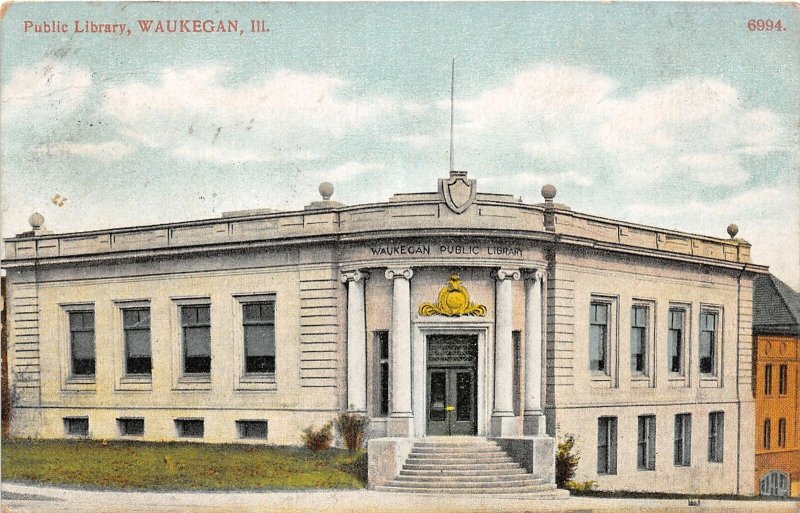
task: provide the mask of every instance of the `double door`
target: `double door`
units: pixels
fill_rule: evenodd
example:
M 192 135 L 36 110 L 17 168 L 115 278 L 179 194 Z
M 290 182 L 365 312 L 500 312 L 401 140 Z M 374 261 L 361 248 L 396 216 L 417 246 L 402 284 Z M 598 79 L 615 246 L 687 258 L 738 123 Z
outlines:
M 427 435 L 473 435 L 477 433 L 477 402 L 475 369 L 471 367 L 433 367 L 428 369 Z

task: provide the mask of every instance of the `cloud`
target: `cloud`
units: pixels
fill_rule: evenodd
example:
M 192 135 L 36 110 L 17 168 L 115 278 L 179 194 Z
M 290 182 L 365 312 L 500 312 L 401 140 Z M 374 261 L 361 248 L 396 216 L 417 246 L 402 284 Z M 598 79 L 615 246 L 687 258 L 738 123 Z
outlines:
M 74 68 L 64 63 L 48 60 L 43 60 L 31 66 L 22 66 L 13 71 L 7 84 L 3 85 L 0 97 L 1 111 L 4 124 L 16 121 L 22 118 L 34 121 L 42 119 L 62 117 L 71 112 L 81 105 L 92 83 L 91 75 L 83 68 Z
M 473 98 L 456 101 L 457 139 L 470 160 L 526 166 L 526 158 L 546 175 L 570 172 L 586 179 L 597 179 L 601 174 L 616 175 L 618 180 L 651 183 L 674 177 L 698 184 L 736 186 L 748 181 L 751 173 L 743 163 L 747 156 L 794 151 L 788 120 L 772 111 L 743 105 L 738 91 L 726 82 L 700 77 L 689 77 L 659 86 L 622 94 L 615 79 L 583 68 L 553 64 L 540 64 L 520 73 L 504 84 L 485 90 Z
M 695 233 L 702 233 L 724 238 L 727 225 L 735 222 L 740 228 L 739 236 L 752 244 L 752 261 L 758 264 L 769 264 L 772 272 L 795 288 L 800 288 L 800 269 L 796 258 L 800 251 L 800 240 L 797 236 L 797 228 L 800 224 L 800 211 L 797 207 L 799 199 L 797 189 L 781 189 L 769 186 L 756 188 L 711 200 L 692 199 L 681 203 L 653 203 L 631 205 L 623 209 L 622 216 L 641 223 L 658 226 L 672 227 Z M 787 234 L 787 227 L 795 231 Z
M 134 151 L 134 147 L 128 144 L 118 141 L 109 141 L 100 143 L 82 143 L 62 142 L 43 145 L 35 149 L 36 152 L 47 155 L 49 157 L 69 155 L 86 157 L 99 160 L 110 161 L 118 160 L 129 155 Z
M 351 98 L 348 83 L 337 77 L 322 73 L 307 74 L 288 70 L 280 70 L 244 83 L 228 85 L 229 69 L 218 65 L 183 70 L 167 69 L 162 74 L 159 84 L 133 83 L 107 89 L 105 93 L 105 111 L 116 119 L 122 132 L 151 148 L 161 148 L 179 158 L 195 161 L 204 160 L 219 163 L 308 160 L 335 148 L 337 140 L 363 128 L 380 116 L 397 108 L 391 100 L 377 96 Z
M 366 163 L 351 161 L 327 170 L 319 171 L 315 173 L 319 178 L 334 182 L 339 181 L 344 181 L 357 176 L 384 171 L 385 165 L 381 163 Z
M 546 184 L 573 185 L 583 188 L 591 186 L 594 183 L 592 177 L 572 170 L 566 171 L 545 173 L 533 171 L 525 171 L 505 177 L 493 176 L 479 179 L 480 185 L 487 185 L 498 192 L 509 192 L 508 184 L 510 183 L 523 188 L 535 190 Z M 539 201 L 534 198 L 534 202 Z

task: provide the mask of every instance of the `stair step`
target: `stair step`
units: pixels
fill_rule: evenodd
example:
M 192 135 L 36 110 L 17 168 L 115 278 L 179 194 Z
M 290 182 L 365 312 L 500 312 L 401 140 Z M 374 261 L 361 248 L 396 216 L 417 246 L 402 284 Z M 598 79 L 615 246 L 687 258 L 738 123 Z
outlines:
M 403 467 L 404 470 L 482 470 L 511 469 L 520 468 L 519 465 L 513 462 L 485 463 L 457 463 L 449 462 L 444 464 L 440 463 L 416 463 L 407 461 Z
M 504 456 L 497 456 L 499 457 L 485 458 L 471 458 L 467 457 L 457 458 L 435 458 L 431 457 L 421 458 L 409 458 L 405 461 L 410 464 L 464 464 L 486 464 L 509 463 L 513 463 L 513 461 L 510 457 Z
M 460 486 L 465 485 L 479 487 L 492 487 L 500 484 L 508 486 L 515 486 L 525 484 L 544 484 L 543 480 L 539 478 L 535 478 L 531 475 L 523 474 L 525 475 L 503 476 L 442 476 L 423 478 L 419 476 L 408 476 L 400 475 L 390 482 L 395 483 L 401 483 L 406 484 L 413 483 L 421 487 Z
M 449 452 L 415 453 L 411 452 L 408 457 L 415 459 L 424 459 L 428 458 L 443 459 L 462 459 L 466 458 L 477 459 L 488 459 L 508 457 L 508 454 L 503 452 L 484 452 L 480 453 L 474 452 Z
M 485 490 L 471 491 L 460 490 L 454 491 L 401 489 L 382 486 L 374 488 L 377 491 L 395 493 L 412 493 L 424 495 L 488 495 L 492 497 L 503 498 L 509 498 L 533 500 L 554 500 L 567 499 L 571 496 L 567 490 L 559 489 L 536 491 L 494 491 L 488 494 Z
M 486 446 L 448 447 L 435 446 L 425 447 L 420 447 L 416 445 L 412 449 L 411 454 L 421 454 L 440 453 L 444 454 L 453 453 L 502 453 L 503 451 L 498 446 Z
M 479 494 L 522 494 L 544 492 L 553 492 L 557 490 L 554 484 L 527 485 L 517 486 L 472 487 L 439 486 L 435 487 L 420 487 L 412 484 L 406 485 L 401 485 L 390 483 L 382 487 L 376 488 L 384 491 L 422 493 L 443 494 L 468 494 L 472 493 Z
M 442 476 L 493 476 L 530 475 L 523 469 L 518 466 L 510 466 L 505 468 L 493 469 L 480 468 L 470 469 L 454 469 L 449 466 L 443 466 L 439 469 L 405 469 L 401 470 L 400 475 L 431 477 Z

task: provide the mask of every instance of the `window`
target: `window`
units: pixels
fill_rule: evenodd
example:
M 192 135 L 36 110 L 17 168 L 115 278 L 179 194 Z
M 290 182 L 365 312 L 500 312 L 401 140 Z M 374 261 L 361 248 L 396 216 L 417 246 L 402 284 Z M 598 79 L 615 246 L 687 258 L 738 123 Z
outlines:
M 184 438 L 203 438 L 204 434 L 204 423 L 203 419 L 176 419 L 175 423 L 177 431 L 179 437 Z
M 374 333 L 375 351 L 377 358 L 378 387 L 376 396 L 375 407 L 378 415 L 383 417 L 388 416 L 389 410 L 389 331 L 377 331 Z
M 760 482 L 760 495 L 766 496 L 789 497 L 789 475 L 778 470 L 772 470 L 763 476 Z
M 779 448 L 786 448 L 786 418 L 781 418 L 778 423 L 777 444 Z
M 238 420 L 236 423 L 237 430 L 239 438 L 244 439 L 254 439 L 267 440 L 268 425 L 266 420 Z
M 779 395 L 786 395 L 787 391 L 788 369 L 786 364 L 781 364 L 779 368 L 779 389 L 778 391 Z
M 637 468 L 640 470 L 655 470 L 655 451 L 656 429 L 656 417 L 653 415 L 638 416 L 638 438 L 637 461 Z
M 144 436 L 144 418 L 118 418 L 117 421 L 119 433 L 123 436 Z
M 275 373 L 275 304 L 273 300 L 263 302 L 243 303 L 243 320 L 245 355 L 245 373 L 252 374 Z
M 763 431 L 763 449 L 771 449 L 771 420 L 767 418 L 764 422 Z
M 647 347 L 647 336 L 648 308 L 645 306 L 633 306 L 631 312 L 631 374 L 648 375 Z
M 187 305 L 181 307 L 181 316 L 183 336 L 183 357 L 185 374 L 206 374 L 210 372 L 211 364 L 210 341 L 210 305 Z
M 684 322 L 685 312 L 681 309 L 673 309 L 669 309 L 668 324 L 668 363 L 670 372 L 682 375 L 684 374 L 683 366 Z
M 95 323 L 93 311 L 70 311 L 69 316 L 70 342 L 71 358 L 71 370 L 73 376 L 93 376 L 95 373 Z
M 65 417 L 64 420 L 65 433 L 70 436 L 89 436 L 89 421 L 88 417 Z
M 709 417 L 708 453 L 708 461 L 720 463 L 723 462 L 724 432 L 724 412 L 710 412 Z
M 764 371 L 764 394 L 768 396 L 772 394 L 772 364 L 766 364 Z
M 151 375 L 151 346 L 150 323 L 150 308 L 131 308 L 122 310 L 125 345 L 125 366 L 127 374 L 136 375 Z
M 715 362 L 716 346 L 717 312 L 703 311 L 700 315 L 700 373 L 712 375 L 716 374 Z
M 674 462 L 674 466 L 690 466 L 691 462 L 691 414 L 679 414 L 675 416 Z
M 596 303 L 592 302 L 590 308 L 590 330 L 589 334 L 590 354 L 590 370 L 593 372 L 608 374 L 608 331 L 609 305 L 606 303 Z
M 600 417 L 598 420 L 598 447 L 597 470 L 598 474 L 616 474 L 617 431 L 617 417 Z
M 515 416 L 521 415 L 521 402 L 520 398 L 521 390 L 521 332 L 515 329 L 512 334 L 514 356 L 513 363 L 513 375 L 512 379 L 513 401 L 513 411 Z

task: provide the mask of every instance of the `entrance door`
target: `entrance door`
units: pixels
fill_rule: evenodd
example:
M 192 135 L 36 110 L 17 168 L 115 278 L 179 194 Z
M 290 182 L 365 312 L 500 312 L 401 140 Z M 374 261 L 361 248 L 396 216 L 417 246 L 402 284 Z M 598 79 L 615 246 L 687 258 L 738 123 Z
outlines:
M 473 368 L 467 367 L 453 367 L 449 368 L 428 368 L 428 412 L 427 435 L 471 435 L 476 434 L 476 398 L 475 373 Z

